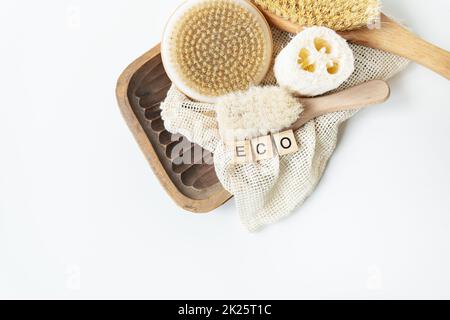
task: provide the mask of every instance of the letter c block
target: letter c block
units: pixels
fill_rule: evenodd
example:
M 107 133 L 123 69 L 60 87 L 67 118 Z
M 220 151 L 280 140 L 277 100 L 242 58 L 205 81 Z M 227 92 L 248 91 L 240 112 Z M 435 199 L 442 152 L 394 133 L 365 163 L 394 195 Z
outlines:
M 272 139 L 270 135 L 267 136 L 259 137 L 252 140 L 251 143 L 254 157 L 255 161 L 259 161 L 273 158 L 274 156 L 274 150 L 272 142 Z

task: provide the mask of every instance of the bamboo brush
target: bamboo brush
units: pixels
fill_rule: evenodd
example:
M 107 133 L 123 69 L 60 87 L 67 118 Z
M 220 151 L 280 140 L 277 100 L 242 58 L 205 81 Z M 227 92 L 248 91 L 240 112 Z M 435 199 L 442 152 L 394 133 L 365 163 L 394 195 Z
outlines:
M 287 32 L 298 33 L 305 27 L 316 25 L 326 26 L 339 32 L 341 36 L 350 41 L 365 46 L 390 52 L 421 64 L 450 80 L 450 52 L 447 51 L 427 42 L 378 11 L 381 3 L 377 0 L 337 0 L 333 1 L 327 0 L 253 0 L 259 7 L 271 24 Z M 376 28 L 376 21 L 380 21 L 380 27 Z

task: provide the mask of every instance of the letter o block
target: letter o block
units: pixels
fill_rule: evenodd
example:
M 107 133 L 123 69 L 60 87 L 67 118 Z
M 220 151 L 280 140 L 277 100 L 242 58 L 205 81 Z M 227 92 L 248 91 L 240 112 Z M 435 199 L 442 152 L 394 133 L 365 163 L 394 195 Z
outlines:
M 288 130 L 290 131 L 287 131 L 276 134 L 273 135 L 274 140 L 278 153 L 280 156 L 290 154 L 295 152 L 299 150 L 299 149 L 293 130 Z

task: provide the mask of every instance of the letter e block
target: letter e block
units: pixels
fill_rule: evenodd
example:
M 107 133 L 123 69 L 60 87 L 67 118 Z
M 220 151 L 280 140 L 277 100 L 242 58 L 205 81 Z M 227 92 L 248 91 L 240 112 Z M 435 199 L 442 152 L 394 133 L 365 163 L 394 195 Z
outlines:
M 251 145 L 250 141 L 246 140 L 247 141 L 237 141 L 233 143 L 233 163 L 238 164 L 242 164 L 249 163 L 253 161 L 251 146 Z
M 287 131 L 276 134 L 273 135 L 274 141 L 277 148 L 278 153 L 280 156 L 290 154 L 295 152 L 299 150 L 299 149 L 293 130 L 288 130 L 290 131 Z

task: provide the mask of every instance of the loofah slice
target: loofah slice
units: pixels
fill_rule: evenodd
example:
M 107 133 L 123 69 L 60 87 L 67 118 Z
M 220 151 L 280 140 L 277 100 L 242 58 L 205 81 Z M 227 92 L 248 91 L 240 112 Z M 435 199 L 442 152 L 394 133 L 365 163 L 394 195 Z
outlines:
M 373 24 L 380 18 L 380 0 L 283 0 L 253 0 L 256 4 L 269 11 L 281 17 L 305 27 L 316 26 L 324 26 L 337 31 L 347 31 L 356 29 Z
M 354 57 L 353 52 L 345 40 L 332 30 L 324 27 L 312 27 L 306 29 L 298 34 L 281 52 L 276 59 L 274 70 L 275 76 L 279 84 L 284 87 L 297 94 L 304 96 L 314 96 L 322 94 L 337 88 L 354 72 Z
M 286 90 L 277 86 L 269 86 L 265 87 L 252 87 L 248 91 L 232 93 L 221 97 L 217 100 L 217 119 L 221 136 L 224 141 L 236 141 L 250 139 L 266 135 L 272 133 L 276 133 L 288 127 L 296 121 L 303 110 L 303 106 L 298 99 L 294 97 Z
M 217 97 L 234 91 L 247 89 L 252 85 L 257 85 L 263 80 L 271 64 L 272 46 L 271 32 L 267 22 L 263 16 L 253 4 L 245 0 L 190 0 L 181 5 L 171 18 L 164 33 L 162 44 L 162 57 L 165 69 L 170 79 L 180 90 L 193 99 L 204 102 L 215 102 Z

